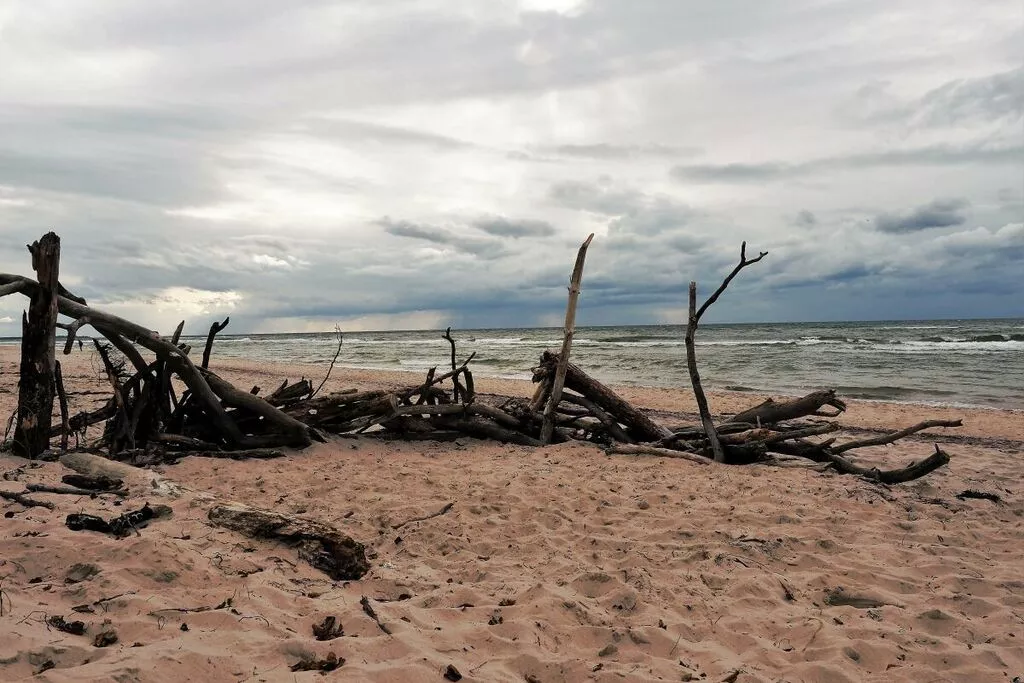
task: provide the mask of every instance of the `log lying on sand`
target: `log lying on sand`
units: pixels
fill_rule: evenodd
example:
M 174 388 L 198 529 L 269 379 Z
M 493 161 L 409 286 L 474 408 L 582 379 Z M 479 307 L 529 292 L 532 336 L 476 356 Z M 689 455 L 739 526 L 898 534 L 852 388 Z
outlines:
M 655 441 L 671 436 L 671 432 L 666 428 L 656 423 L 643 413 L 635 408 L 605 385 L 591 377 L 573 363 L 568 363 L 566 368 L 565 387 L 585 397 L 597 405 L 625 427 L 627 434 L 636 441 Z M 546 350 L 542 355 L 540 365 L 535 371 L 533 381 L 537 382 L 554 376 L 559 359 L 559 355 Z
M 312 566 L 324 572 L 334 580 L 349 580 L 361 578 L 369 569 L 364 546 L 333 527 L 316 521 L 277 513 L 234 502 L 220 500 L 206 493 L 191 490 L 152 472 L 87 453 L 68 453 L 61 457 L 61 463 L 81 474 L 124 481 L 133 495 L 146 494 L 169 497 L 179 497 L 186 494 L 193 494 L 196 499 L 212 502 L 208 517 L 212 523 L 253 538 L 275 540 L 296 549 L 300 557 Z
M 334 580 L 358 580 L 370 569 L 363 545 L 328 525 L 315 521 L 251 507 L 238 503 L 216 504 L 208 513 L 209 520 L 214 524 L 256 539 L 266 539 L 279 542 L 296 549 L 300 557 L 312 566 L 324 572 Z
M 950 462 L 950 456 L 935 444 L 935 452 L 926 459 L 895 470 L 881 470 L 875 466 L 870 468 L 856 465 L 842 456 L 832 453 L 829 458 L 834 467 L 841 473 L 861 476 L 880 483 L 887 484 L 905 483 L 921 477 Z
M 845 402 L 837 398 L 835 390 L 823 390 L 814 392 L 803 397 L 790 401 L 779 403 L 770 398 L 758 405 L 735 415 L 726 421 L 732 423 L 737 422 L 753 424 L 768 425 L 809 416 L 835 417 L 846 410 L 847 406 Z M 820 410 L 825 406 L 831 406 L 835 408 L 835 412 L 824 413 Z

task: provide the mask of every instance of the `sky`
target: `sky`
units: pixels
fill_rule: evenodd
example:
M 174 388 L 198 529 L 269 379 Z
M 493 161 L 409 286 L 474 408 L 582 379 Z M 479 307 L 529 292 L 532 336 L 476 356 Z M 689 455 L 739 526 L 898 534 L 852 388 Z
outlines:
M 168 334 L 182 318 L 193 333 L 230 314 L 229 332 L 505 327 L 561 324 L 575 250 L 592 231 L 577 321 L 578 325 L 683 323 L 689 280 L 706 296 L 737 260 L 741 241 L 769 256 L 743 272 L 705 319 L 743 322 L 1024 316 L 1024 4 L 1018 0 L 796 0 L 219 0 L 202 4 L 169 0 L 0 0 L 0 272 L 31 273 L 26 244 L 52 229 L 62 237 L 62 282 L 91 304 Z M 0 336 L 18 334 L 24 298 L 0 298 Z

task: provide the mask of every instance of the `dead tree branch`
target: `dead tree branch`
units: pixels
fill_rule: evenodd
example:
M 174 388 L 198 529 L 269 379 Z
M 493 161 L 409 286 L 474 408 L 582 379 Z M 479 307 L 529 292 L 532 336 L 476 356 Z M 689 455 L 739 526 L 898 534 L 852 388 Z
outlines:
M 213 345 L 216 335 L 228 326 L 231 317 L 226 317 L 222 323 L 215 322 L 211 324 L 203 354 L 201 366 L 204 369 L 208 368 Z
M 554 429 L 555 409 L 560 401 L 565 380 L 575 328 L 575 318 L 586 254 L 594 235 L 592 232 L 579 248 L 573 270 L 571 274 L 562 345 L 558 361 L 552 381 L 551 391 L 544 409 L 544 416 L 540 439 L 545 444 L 550 443 Z
M 312 393 L 309 398 L 315 397 L 322 389 L 329 379 L 342 350 L 343 336 L 340 326 L 336 325 L 335 329 L 338 342 L 335 354 L 330 364 L 327 372 L 324 378 L 318 387 Z
M 962 419 L 955 420 L 928 420 L 896 432 L 864 439 L 851 441 L 835 445 L 830 448 L 832 453 L 839 454 L 849 450 L 872 446 L 889 444 L 910 435 L 930 428 L 941 427 L 962 427 Z
M 856 465 L 846 458 L 840 455 L 831 453 L 829 458 L 835 469 L 843 473 L 861 476 L 880 483 L 889 484 L 904 483 L 921 477 L 950 462 L 950 456 L 935 444 L 935 452 L 924 460 L 909 465 L 903 468 L 892 470 L 881 470 L 876 467 L 865 467 Z
M 685 341 L 687 364 L 693 390 L 703 426 L 716 462 L 725 462 L 725 451 L 721 444 L 712 419 L 706 396 L 703 390 L 696 362 L 695 351 L 695 335 L 701 318 L 710 306 L 714 304 L 739 272 L 744 268 L 763 259 L 768 253 L 763 251 L 754 259 L 746 259 L 746 241 L 741 244 L 740 261 L 726 277 L 712 295 L 698 309 L 696 305 L 697 283 L 692 281 L 689 286 L 689 313 Z

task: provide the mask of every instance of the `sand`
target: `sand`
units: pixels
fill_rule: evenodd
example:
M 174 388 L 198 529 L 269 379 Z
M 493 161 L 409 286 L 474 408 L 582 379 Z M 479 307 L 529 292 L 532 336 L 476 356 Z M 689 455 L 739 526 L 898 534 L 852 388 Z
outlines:
M 284 459 L 240 462 L 193 458 L 160 469 L 164 476 L 198 491 L 333 523 L 369 546 L 373 567 L 361 582 L 336 583 L 299 561 L 294 551 L 209 526 L 206 503 L 193 495 L 170 501 L 136 492 L 120 506 L 104 498 L 32 494 L 57 505 L 54 511 L 1 501 L 0 570 L 0 681 L 29 679 L 49 661 L 54 666 L 33 681 L 321 681 L 321 674 L 288 671 L 303 655 L 333 652 L 346 663 L 326 678 L 350 681 L 441 681 L 450 664 L 468 681 L 914 681 L 1010 681 L 1024 674 L 1024 507 L 1022 500 L 1024 413 L 853 402 L 843 424 L 869 428 L 899 428 L 927 417 L 964 417 L 957 437 L 942 435 L 953 463 L 917 483 L 885 488 L 852 477 L 801 469 L 707 466 L 669 459 L 608 456 L 588 445 L 564 445 L 535 449 L 464 440 L 452 444 L 379 442 L 366 437 L 338 439 Z M 174 514 L 123 540 L 64 527 L 68 512 L 114 515 L 147 501 L 171 504 Z M 685 391 L 623 388 L 622 393 L 669 424 L 691 421 L 692 400 Z M 232 380 L 269 387 L 284 376 L 320 376 L 324 368 L 221 362 L 216 368 Z M 19 491 L 26 482 L 56 483 L 67 470 L 57 463 L 32 463 L 0 455 L 1 489 Z M 926 455 L 933 446 L 926 439 L 908 439 L 895 446 L 858 451 L 862 459 L 902 463 Z M 68 384 L 76 391 L 103 391 L 94 360 L 77 352 L 64 361 Z M 336 369 L 328 388 L 409 383 L 407 376 Z M 0 352 L 0 408 L 8 415 L 16 399 L 16 350 Z M 757 394 L 712 394 L 713 408 L 730 413 L 761 401 Z M 46 626 L 48 614 L 86 621 L 86 636 L 67 635 Z M 345 635 L 325 643 L 313 639 L 312 625 L 336 615 Z M 478 379 L 479 390 L 526 395 L 523 382 Z M 870 608 L 827 605 L 829 590 L 882 603 Z M 998 493 L 1003 502 L 956 499 L 965 488 Z M 119 642 L 101 649 L 91 644 L 107 620 Z M 96 574 L 70 584 L 67 574 L 74 564 L 93 565 Z M 359 607 L 365 595 L 391 633 L 386 635 Z M 447 514 L 393 528 L 450 504 Z M 93 614 L 75 614 L 76 605 L 92 605 Z

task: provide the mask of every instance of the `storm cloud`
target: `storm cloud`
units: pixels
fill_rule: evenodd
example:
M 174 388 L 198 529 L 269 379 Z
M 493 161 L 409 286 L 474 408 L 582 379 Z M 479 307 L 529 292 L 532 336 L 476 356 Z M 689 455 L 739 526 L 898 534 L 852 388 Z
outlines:
M 1020 9 L 1001 1 L 953 0 L 926 14 L 912 0 L 824 3 L 807 0 L 726 0 L 706 5 L 658 0 L 502 0 L 483 3 L 328 0 L 223 0 L 198 10 L 167 2 L 10 0 L 0 13 L 0 272 L 30 272 L 24 245 L 53 229 L 63 238 L 62 278 L 94 303 L 164 331 L 185 317 L 191 332 L 230 312 L 234 331 L 331 330 L 335 327 L 488 326 L 556 324 L 564 312 L 565 283 L 579 242 L 594 231 L 579 312 L 579 324 L 680 322 L 689 280 L 709 286 L 732 267 L 741 241 L 770 256 L 739 278 L 711 315 L 726 321 L 918 316 L 936 312 L 933 296 L 942 291 L 948 316 L 1019 314 L 1024 162 L 1024 69 L 1020 68 Z M 0 298 L 0 336 L 17 333 L 23 300 Z
M 940 199 L 916 208 L 906 214 L 881 214 L 876 218 L 877 228 L 883 232 L 900 234 L 940 228 L 945 228 L 963 225 L 967 220 L 964 212 L 970 204 L 964 199 Z

